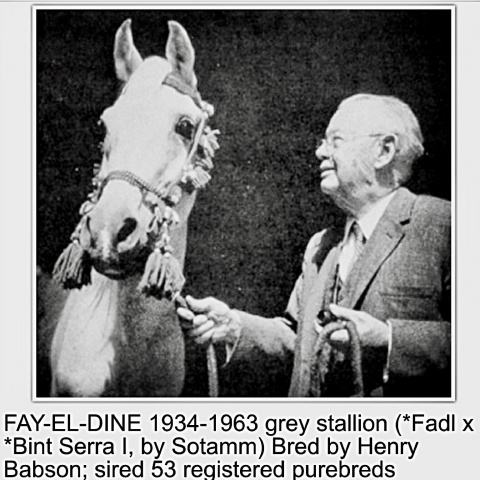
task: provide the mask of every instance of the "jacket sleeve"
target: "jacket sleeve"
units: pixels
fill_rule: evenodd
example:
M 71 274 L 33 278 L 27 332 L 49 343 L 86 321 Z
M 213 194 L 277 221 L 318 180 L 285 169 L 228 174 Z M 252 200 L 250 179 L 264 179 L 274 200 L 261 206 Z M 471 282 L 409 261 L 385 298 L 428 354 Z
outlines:
M 237 311 L 241 318 L 242 328 L 239 340 L 228 363 L 221 371 L 221 396 L 264 397 L 282 397 L 288 394 L 292 371 L 297 324 L 301 317 L 302 300 L 305 286 L 306 266 L 309 262 L 318 243 L 318 234 L 310 240 L 305 253 L 302 271 L 290 296 L 284 317 L 265 318 L 244 312 Z
M 451 395 L 451 346 L 450 297 L 450 282 L 449 277 L 444 292 L 444 319 L 439 321 L 391 319 L 392 331 L 392 341 L 389 365 L 389 379 L 385 387 L 386 395 L 399 397 L 403 396 L 434 397 L 447 397 Z M 408 382 L 408 388 L 402 387 Z
M 429 251 L 436 255 L 429 258 L 429 265 L 438 263 L 441 276 L 438 300 L 429 313 L 434 315 L 429 319 L 427 311 L 423 319 L 389 319 L 392 326 L 392 341 L 389 368 L 389 379 L 385 386 L 385 395 L 399 397 L 405 396 L 426 397 L 447 397 L 451 395 L 451 253 L 450 204 L 437 202 L 432 206 L 427 203 L 429 213 L 428 220 L 435 234 L 430 236 L 436 241 L 429 242 Z M 441 212 L 433 216 L 432 212 Z
M 242 328 L 239 341 L 228 364 L 220 370 L 220 387 L 222 396 L 245 397 L 282 397 L 287 395 L 288 391 L 293 363 L 293 357 L 295 334 L 289 321 L 280 317 L 268 319 L 243 312 L 238 312 L 242 322 Z

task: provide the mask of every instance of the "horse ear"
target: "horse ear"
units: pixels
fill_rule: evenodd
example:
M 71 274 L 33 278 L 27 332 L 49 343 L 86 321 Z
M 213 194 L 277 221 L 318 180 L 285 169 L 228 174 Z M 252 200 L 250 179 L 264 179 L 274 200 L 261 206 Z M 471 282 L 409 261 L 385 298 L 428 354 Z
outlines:
M 166 47 L 166 57 L 172 65 L 174 71 L 179 74 L 185 83 L 195 88 L 197 83 L 196 77 L 194 73 L 194 68 L 195 54 L 189 37 L 185 29 L 178 23 L 174 21 L 169 21 L 169 35 Z
M 115 38 L 114 55 L 116 73 L 118 78 L 123 81 L 126 82 L 141 63 L 142 59 L 133 42 L 133 38 L 131 30 L 131 20 L 127 19 L 120 27 L 117 31 Z

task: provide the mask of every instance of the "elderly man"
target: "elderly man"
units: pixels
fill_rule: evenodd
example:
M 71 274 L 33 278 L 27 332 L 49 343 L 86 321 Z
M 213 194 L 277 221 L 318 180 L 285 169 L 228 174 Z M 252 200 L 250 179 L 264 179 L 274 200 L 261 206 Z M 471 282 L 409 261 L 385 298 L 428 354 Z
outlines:
M 212 298 L 200 300 L 187 297 L 189 309 L 179 307 L 178 311 L 184 331 L 199 344 L 215 343 L 226 345 L 227 359 L 221 373 L 233 384 L 237 381 L 250 382 L 245 391 L 248 395 L 281 394 L 286 377 L 290 379 L 289 396 L 348 396 L 353 394 L 351 364 L 348 360 L 350 336 L 344 328 L 331 334 L 327 354 L 317 352 L 318 337 L 325 327 L 325 317 L 355 324 L 362 353 L 361 365 L 365 395 L 397 397 L 443 397 L 451 394 L 450 336 L 451 207 L 449 202 L 427 196 L 417 196 L 402 186 L 409 177 L 413 162 L 423 153 L 422 136 L 416 117 L 407 105 L 394 97 L 358 94 L 343 101 L 329 123 L 325 138 L 316 151 L 320 164 L 322 192 L 329 196 L 348 215 L 344 229 L 327 229 L 314 235 L 307 246 L 302 269 L 287 306 L 285 318 L 266 319 L 231 309 L 224 303 Z M 227 391 L 234 395 L 235 389 L 227 386 Z

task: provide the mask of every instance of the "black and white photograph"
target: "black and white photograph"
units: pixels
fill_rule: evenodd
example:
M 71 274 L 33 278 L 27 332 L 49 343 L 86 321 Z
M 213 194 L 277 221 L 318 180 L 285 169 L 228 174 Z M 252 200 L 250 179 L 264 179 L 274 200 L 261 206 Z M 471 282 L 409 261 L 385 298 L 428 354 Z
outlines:
M 330 478 L 476 480 L 480 434 L 478 365 L 478 273 L 480 269 L 480 202 L 478 149 L 480 2 L 272 2 L 111 2 L 52 0 L 41 3 L 8 0 L 0 2 L 0 467 L 0 478 L 136 479 L 221 480 L 233 479 L 310 480 Z
M 405 5 L 271 9 L 60 8 L 37 7 L 31 14 L 34 26 L 35 234 L 36 301 L 33 370 L 34 398 L 141 398 L 298 399 L 312 401 L 336 398 L 451 400 L 455 398 L 454 281 L 455 143 L 455 7 Z

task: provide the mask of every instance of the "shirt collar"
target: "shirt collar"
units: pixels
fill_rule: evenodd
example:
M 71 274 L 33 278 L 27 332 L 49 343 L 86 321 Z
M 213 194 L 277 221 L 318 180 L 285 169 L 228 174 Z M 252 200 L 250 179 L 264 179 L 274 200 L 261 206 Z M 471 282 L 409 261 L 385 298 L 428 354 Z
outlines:
M 345 239 L 346 239 L 355 220 L 358 223 L 366 240 L 369 239 L 383 214 L 387 208 L 397 190 L 395 190 L 375 202 L 366 213 L 356 219 L 350 216 L 347 219 L 345 233 Z

